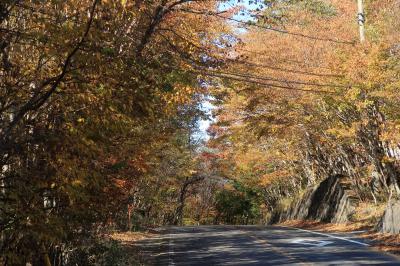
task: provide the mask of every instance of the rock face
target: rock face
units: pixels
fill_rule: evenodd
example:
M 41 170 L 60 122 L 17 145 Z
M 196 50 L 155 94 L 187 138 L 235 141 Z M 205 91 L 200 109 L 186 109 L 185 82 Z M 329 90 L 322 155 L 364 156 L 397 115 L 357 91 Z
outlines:
M 307 189 L 305 193 L 302 197 L 294 199 L 291 203 L 287 209 L 280 208 L 276 208 L 274 212 L 273 212 L 269 222 L 271 224 L 282 222 L 289 220 L 302 220 L 306 219 L 311 203 L 312 195 L 314 191 L 314 188 L 310 188 L 312 189 Z
M 379 231 L 384 233 L 399 234 L 400 232 L 400 201 L 399 200 L 395 201 L 389 202 L 387 206 L 384 214 L 378 226 Z
M 287 209 L 277 209 L 272 215 L 270 223 L 276 223 L 288 220 L 311 220 L 336 223 L 343 223 L 347 222 L 354 211 L 354 207 L 357 199 L 352 195 L 351 191 L 346 183 L 346 178 L 336 175 L 326 179 L 317 186 L 313 188 L 308 189 L 301 198 L 293 200 Z

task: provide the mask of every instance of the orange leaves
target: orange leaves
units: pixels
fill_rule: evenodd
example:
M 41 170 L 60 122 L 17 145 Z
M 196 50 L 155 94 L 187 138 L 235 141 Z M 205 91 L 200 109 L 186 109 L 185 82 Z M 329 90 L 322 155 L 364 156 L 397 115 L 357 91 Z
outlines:
M 135 169 L 139 172 L 143 174 L 147 173 L 149 169 L 149 165 L 147 163 L 146 157 L 142 155 L 139 155 L 131 159 L 128 163 L 129 166 L 134 168 Z
M 188 104 L 192 101 L 192 96 L 197 90 L 196 88 L 188 86 L 177 84 L 175 84 L 174 87 L 173 92 L 168 94 L 164 94 L 163 96 L 166 101 L 168 105 L 172 106 Z
M 260 185 L 265 187 L 270 185 L 274 183 L 277 179 L 281 179 L 290 178 L 292 173 L 288 170 L 277 170 L 270 173 L 264 174 L 260 179 L 259 183 Z

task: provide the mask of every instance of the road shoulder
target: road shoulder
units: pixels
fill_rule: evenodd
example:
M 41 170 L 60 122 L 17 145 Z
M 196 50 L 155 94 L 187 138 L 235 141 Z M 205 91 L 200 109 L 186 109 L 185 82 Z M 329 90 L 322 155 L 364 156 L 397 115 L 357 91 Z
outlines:
M 368 244 L 371 249 L 378 251 L 383 251 L 397 258 L 400 258 L 400 235 L 383 234 L 375 231 L 373 227 L 359 226 L 355 226 L 351 224 L 338 224 L 324 223 L 313 221 L 297 221 L 289 221 L 276 225 L 296 229 L 307 230 L 311 232 L 326 233 L 332 235 L 339 234 L 345 238 L 351 239 L 359 239 L 363 242 Z

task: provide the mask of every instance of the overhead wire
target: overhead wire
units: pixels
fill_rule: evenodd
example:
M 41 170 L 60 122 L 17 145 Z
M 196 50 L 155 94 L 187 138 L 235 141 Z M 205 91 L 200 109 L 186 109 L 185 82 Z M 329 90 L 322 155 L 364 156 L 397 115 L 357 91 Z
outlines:
M 198 10 L 194 10 L 182 8 L 176 10 L 180 11 L 195 14 L 202 15 L 207 15 L 217 17 L 226 20 L 235 22 L 245 26 L 259 28 L 284 34 L 291 35 L 308 39 L 312 40 L 332 42 L 342 44 L 350 45 L 354 45 L 356 42 L 354 41 L 340 40 L 324 37 L 315 36 L 297 32 L 294 32 L 277 28 L 270 27 L 244 21 L 230 17 L 225 17 L 220 14 L 224 12 L 214 12 Z
M 247 66 L 259 68 L 265 68 L 277 71 L 279 71 L 297 74 L 304 75 L 314 76 L 323 77 L 341 77 L 344 76 L 339 74 L 321 73 L 311 72 L 298 70 L 281 67 L 276 66 L 272 66 L 265 64 L 261 64 L 243 60 L 233 59 L 228 59 L 229 61 Z
M 215 73 L 223 75 L 235 76 L 243 78 L 248 78 L 260 80 L 278 82 L 283 83 L 287 83 L 299 85 L 303 85 L 321 87 L 343 88 L 347 87 L 345 85 L 335 84 L 326 84 L 307 82 L 303 81 L 279 79 L 267 76 L 262 76 L 247 74 L 239 73 L 235 73 L 223 71 L 219 71 L 211 70 L 212 73 Z
M 270 88 L 275 88 L 287 90 L 299 91 L 313 93 L 335 94 L 337 93 L 334 91 L 323 90 L 317 89 L 304 89 L 296 87 L 291 86 L 287 86 L 279 84 L 270 83 L 262 82 L 255 80 L 246 79 L 241 77 L 228 76 L 223 74 L 202 71 L 190 70 L 189 72 L 206 76 L 211 77 L 216 77 L 229 80 L 247 83 L 257 85 L 264 86 Z
M 284 59 L 284 63 L 288 63 L 287 62 L 291 63 L 296 64 L 302 67 L 308 67 L 316 69 L 319 69 L 332 70 L 331 68 L 324 66 L 312 66 L 305 64 L 306 63 L 301 61 L 290 59 L 291 58 L 286 58 Z M 265 56 L 265 52 L 248 50 L 249 49 L 246 49 L 240 48 L 235 50 L 238 52 L 243 52 L 256 55 L 259 56 Z M 271 60 L 271 58 L 269 57 L 265 57 L 269 60 Z M 279 63 L 283 63 L 281 62 L 276 62 Z
M 277 66 L 273 66 L 265 64 L 260 64 L 244 60 L 224 58 L 223 60 L 230 61 L 228 62 L 242 64 L 247 66 L 258 67 L 267 68 L 273 70 L 290 73 L 305 75 L 323 77 L 341 77 L 344 76 L 339 74 L 321 73 L 317 73 L 313 72 L 290 69 L 282 67 Z M 164 31 L 168 31 L 172 33 L 181 39 L 202 51 L 205 52 L 204 48 L 197 45 L 190 41 L 190 39 L 183 35 L 185 34 L 179 33 L 171 29 L 161 28 L 158 30 Z M 297 63 L 302 63 L 300 62 L 294 61 Z M 166 36 L 161 35 L 165 38 Z
M 173 48 L 174 52 L 179 54 L 182 59 L 190 63 L 194 69 L 189 70 L 185 70 L 185 71 L 210 77 L 216 77 L 228 80 L 260 85 L 269 87 L 273 88 L 277 88 L 289 90 L 294 90 L 307 92 L 322 93 L 336 93 L 335 91 L 321 90 L 315 90 L 303 89 L 296 87 L 291 86 L 293 85 L 301 85 L 318 87 L 341 88 L 347 88 L 347 85 L 337 84 L 328 84 L 308 82 L 296 80 L 291 80 L 274 78 L 269 76 L 264 76 L 254 75 L 243 73 L 234 73 L 226 71 L 221 71 L 214 67 L 213 69 L 207 68 L 200 66 L 200 62 L 195 62 L 186 56 L 184 56 L 178 47 L 169 42 L 167 36 L 161 35 L 169 44 Z M 163 66 L 175 70 L 177 69 L 177 67 L 173 68 L 170 66 Z M 261 82 L 263 81 L 269 81 L 273 83 Z M 286 86 L 281 83 L 288 84 Z M 179 37 L 184 38 L 183 35 Z

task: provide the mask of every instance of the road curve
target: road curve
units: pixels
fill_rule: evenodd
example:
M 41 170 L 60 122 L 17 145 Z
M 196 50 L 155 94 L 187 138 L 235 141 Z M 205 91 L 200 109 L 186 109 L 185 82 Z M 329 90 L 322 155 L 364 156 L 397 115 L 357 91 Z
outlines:
M 370 249 L 367 244 L 348 235 L 344 236 L 339 234 L 329 235 L 322 233 L 277 226 L 200 226 L 198 227 L 173 227 L 161 229 L 161 234 L 159 238 L 151 239 L 139 243 L 144 252 L 146 265 L 199 265 L 203 266 L 214 265 L 400 265 L 400 260 L 396 257 Z

